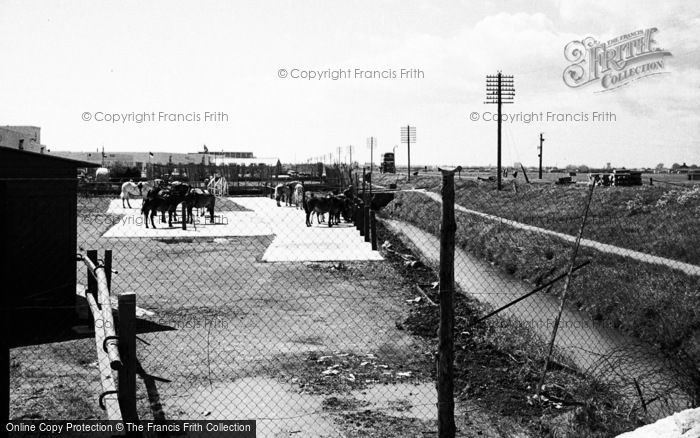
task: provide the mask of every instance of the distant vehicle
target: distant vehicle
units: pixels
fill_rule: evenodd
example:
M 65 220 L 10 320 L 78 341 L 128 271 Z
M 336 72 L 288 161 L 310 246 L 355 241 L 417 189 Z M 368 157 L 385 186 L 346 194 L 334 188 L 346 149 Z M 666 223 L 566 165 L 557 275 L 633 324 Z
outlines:
M 382 162 L 380 166 L 380 173 L 396 173 L 394 153 L 387 152 L 382 154 Z
M 290 169 L 289 171 L 288 169 L 287 175 L 291 177 L 295 177 L 298 176 L 298 172 Z

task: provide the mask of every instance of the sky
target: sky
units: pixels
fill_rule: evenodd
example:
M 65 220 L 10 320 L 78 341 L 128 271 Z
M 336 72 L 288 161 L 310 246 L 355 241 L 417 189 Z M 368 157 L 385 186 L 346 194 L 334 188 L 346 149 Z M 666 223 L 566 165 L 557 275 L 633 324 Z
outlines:
M 575 164 L 652 167 L 660 163 L 700 163 L 700 23 L 700 3 L 675 1 L 546 0 L 482 1 L 415 1 L 411 0 L 325 1 L 28 1 L 0 0 L 0 125 L 40 125 L 43 144 L 54 150 L 91 151 L 104 147 L 107 152 L 140 151 L 196 152 L 202 150 L 253 151 L 257 157 L 278 157 L 285 162 L 301 162 L 331 153 L 347 160 L 347 146 L 353 145 L 353 160 L 369 160 L 368 136 L 376 137 L 375 163 L 380 153 L 395 150 L 398 165 L 406 163 L 407 146 L 400 143 L 400 126 L 417 126 L 417 142 L 411 146 L 411 163 L 447 165 L 487 165 L 496 163 L 496 122 L 482 120 L 496 112 L 496 105 L 485 105 L 485 76 L 501 72 L 515 77 L 515 103 L 502 108 L 509 115 L 546 112 L 593 117 L 593 113 L 614 114 L 614 120 L 592 121 L 521 120 L 502 122 L 503 162 L 536 165 L 539 133 L 544 132 L 544 166 Z M 605 92 L 599 82 L 572 89 L 563 82 L 563 71 L 570 63 L 563 52 L 568 43 L 590 37 L 602 42 L 646 28 L 656 28 L 655 46 L 668 51 L 662 72 Z M 308 72 L 349 70 L 352 74 L 338 80 L 301 78 Z M 355 77 L 356 70 L 385 72 L 386 78 Z M 420 71 L 417 78 L 400 78 L 401 69 Z M 155 117 L 136 124 L 138 113 Z M 207 112 L 224 116 L 204 121 Z M 127 120 L 114 121 L 112 114 L 125 115 Z

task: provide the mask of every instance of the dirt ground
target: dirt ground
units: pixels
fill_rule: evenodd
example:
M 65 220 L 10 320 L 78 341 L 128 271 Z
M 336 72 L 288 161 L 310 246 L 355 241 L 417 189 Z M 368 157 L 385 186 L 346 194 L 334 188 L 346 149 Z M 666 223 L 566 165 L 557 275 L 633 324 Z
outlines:
M 80 201 L 79 247 L 114 250 L 113 294 L 136 290 L 138 306 L 154 313 L 139 319 L 138 336 L 139 377 L 137 381 L 137 405 L 141 419 L 257 419 L 259 436 L 376 436 L 381 437 L 436 436 L 436 395 L 433 379 L 433 352 L 428 341 L 401 329 L 416 296 L 413 284 L 386 261 L 262 263 L 261 257 L 274 236 L 168 239 L 102 238 L 114 218 L 106 213 L 109 199 L 93 198 Z M 93 338 L 69 334 L 64 341 L 16 348 L 12 352 L 12 418 L 104 418 L 97 401 L 100 391 Z M 459 416 L 461 436 L 499 436 L 488 419 L 479 422 L 474 414 L 467 425 L 465 416 Z M 304 227 L 303 213 L 299 212 L 299 227 Z M 79 268 L 79 282 L 86 274 Z

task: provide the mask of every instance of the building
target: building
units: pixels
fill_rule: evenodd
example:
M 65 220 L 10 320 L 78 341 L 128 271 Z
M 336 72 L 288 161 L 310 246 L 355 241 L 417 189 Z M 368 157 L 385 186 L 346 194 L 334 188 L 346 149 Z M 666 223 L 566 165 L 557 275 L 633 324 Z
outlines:
M 10 148 L 43 154 L 47 152 L 47 147 L 41 144 L 40 132 L 41 128 L 33 126 L 0 126 L 0 147 Z
M 81 152 L 59 151 L 52 152 L 52 155 L 70 159 L 85 161 L 109 167 L 119 164 L 130 167 L 144 167 L 148 164 L 163 164 L 184 165 L 193 164 L 216 165 L 264 165 L 282 167 L 279 158 L 256 158 L 252 152 L 208 152 L 186 153 L 162 152 L 107 152 L 103 154 L 99 149 L 94 152 Z

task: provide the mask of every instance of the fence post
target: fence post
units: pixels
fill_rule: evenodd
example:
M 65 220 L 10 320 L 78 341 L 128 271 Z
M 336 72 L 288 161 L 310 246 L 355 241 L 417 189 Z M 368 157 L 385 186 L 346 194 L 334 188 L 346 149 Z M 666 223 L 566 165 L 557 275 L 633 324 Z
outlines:
M 127 292 L 119 295 L 118 300 L 119 305 L 118 309 L 119 319 L 119 344 L 120 354 L 123 365 L 119 371 L 118 376 L 118 390 L 119 402 L 122 413 L 123 419 L 128 422 L 138 422 L 138 417 L 136 407 L 136 296 L 134 292 Z
M 544 386 L 550 360 L 553 353 L 553 349 L 566 300 L 572 274 L 578 253 L 581 241 L 584 231 L 589 212 L 596 181 L 594 178 L 593 184 L 590 185 L 586 204 L 584 209 L 578 234 L 572 252 L 568 269 L 560 299 L 558 312 L 555 318 L 551 335 L 548 347 L 548 352 L 538 386 L 537 385 L 536 395 L 538 399 Z
M 365 203 L 361 202 L 357 204 L 357 215 L 358 219 L 357 224 L 360 234 L 360 236 L 364 236 L 365 232 L 364 219 L 364 204 Z
M 364 236 L 365 242 L 370 242 L 370 208 L 369 204 L 364 206 L 363 217 L 363 222 Z
M 112 287 L 111 288 L 112 281 L 112 266 L 113 262 L 112 257 L 113 255 L 112 250 L 104 250 L 104 269 L 105 275 L 107 282 L 107 286 L 111 295 Z
M 376 214 L 374 210 L 370 210 L 370 226 L 371 242 L 371 246 L 372 250 L 377 250 L 377 243 L 376 220 Z
M 454 355 L 454 342 L 453 338 L 454 324 L 454 311 L 453 307 L 454 289 L 454 259 L 456 224 L 454 212 L 455 195 L 454 190 L 454 176 L 455 170 L 460 171 L 461 167 L 451 170 L 438 169 L 442 172 L 442 219 L 440 235 L 440 267 L 439 278 L 440 310 L 439 343 L 437 374 L 438 412 L 438 433 L 440 438 L 454 438 L 456 431 L 454 416 L 454 383 L 453 379 Z
M 89 267 L 87 267 L 87 288 L 86 292 L 91 294 L 96 297 L 97 295 L 97 280 L 92 274 Z M 95 264 L 97 264 L 98 254 L 98 250 L 88 250 L 86 253 L 88 258 Z

